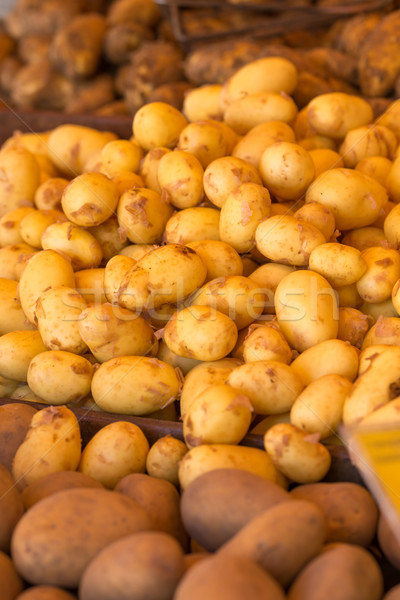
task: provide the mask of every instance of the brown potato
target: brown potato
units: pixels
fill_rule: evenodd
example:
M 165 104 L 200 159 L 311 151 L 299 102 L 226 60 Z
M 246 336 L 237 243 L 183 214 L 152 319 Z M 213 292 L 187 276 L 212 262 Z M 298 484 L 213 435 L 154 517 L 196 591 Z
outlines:
M 204 598 L 223 600 L 265 600 L 284 600 L 285 596 L 281 587 L 271 576 L 252 561 L 242 557 L 217 555 L 208 557 L 192 566 L 183 578 L 176 591 L 174 600 L 204 600 Z
M 371 554 L 364 548 L 348 544 L 337 544 L 323 552 L 308 564 L 299 575 L 290 589 L 288 596 L 288 600 L 320 600 L 325 597 L 334 600 L 346 598 L 357 598 L 357 600 L 378 600 L 382 597 L 383 589 L 383 578 L 377 563 Z
M 363 486 L 350 482 L 336 482 L 330 483 L 320 482 L 312 484 L 301 485 L 293 489 L 289 494 L 293 497 L 314 502 L 324 514 L 326 521 L 326 542 L 341 542 L 355 544 L 367 547 L 371 543 L 376 531 L 378 516 L 378 509 L 372 496 Z
M 24 587 L 23 581 L 17 571 L 12 561 L 8 555 L 1 551 L 0 552 L 0 576 L 2 600 L 15 600 L 19 594 L 23 591 Z
M 400 544 L 393 531 L 392 527 L 386 518 L 381 514 L 379 518 L 377 533 L 379 545 L 383 553 L 387 559 L 396 569 L 400 570 Z
M 23 491 L 21 495 L 23 504 L 26 510 L 44 498 L 60 491 L 75 488 L 103 488 L 102 484 L 93 478 L 83 473 L 76 471 L 61 471 L 48 474 L 29 484 Z
M 6 467 L 11 472 L 13 458 L 19 446 L 23 441 L 28 430 L 33 415 L 37 412 L 34 407 L 20 403 L 11 403 L 0 406 L 0 463 Z
M 83 574 L 79 589 L 79 597 L 83 600 L 109 600 L 135 598 L 135 600 L 170 600 L 173 596 L 174 591 L 183 574 L 185 569 L 182 549 L 174 538 L 166 533 L 155 531 L 147 531 L 127 536 L 110 544 L 97 554 Z
M 188 544 L 188 537 L 182 522 L 180 511 L 180 499 L 178 491 L 173 484 L 168 481 L 154 478 L 148 475 L 139 473 L 133 473 L 122 478 L 114 488 L 116 491 L 128 496 L 144 508 L 152 521 L 155 529 L 169 534 L 177 539 L 181 544 L 183 548 L 187 548 Z
M 383 600 L 399 600 L 400 598 L 400 585 L 396 585 L 388 591 L 383 598 Z
M 24 513 L 24 509 L 21 497 L 15 486 L 10 472 L 2 465 L 0 465 L 0 503 L 1 507 L 0 516 L 0 551 L 9 552 L 11 539 L 15 526 Z
M 205 549 L 211 552 L 215 551 L 232 537 L 253 518 L 274 505 L 289 500 L 287 492 L 280 486 L 257 475 L 238 469 L 230 469 L 224 468 L 207 472 L 197 478 L 184 490 L 181 500 L 181 510 L 183 522 L 190 536 Z
M 233 537 L 218 550 L 219 554 L 223 556 L 234 556 L 251 560 L 263 567 L 268 572 L 282 585 L 286 587 L 309 561 L 321 550 L 325 537 L 325 522 L 324 517 L 320 509 L 310 502 L 302 500 L 291 500 L 287 502 L 282 502 L 268 509 L 254 518 Z
M 16 600 L 75 600 L 75 596 L 74 596 L 65 590 L 55 586 L 50 586 L 44 585 L 42 586 L 34 586 L 29 588 L 19 595 Z
M 76 588 L 89 561 L 104 547 L 119 538 L 134 533 L 153 529 L 151 521 L 147 514 L 135 501 L 118 493 L 100 489 L 81 488 L 62 491 L 45 498 L 30 509 L 19 522 L 12 539 L 12 557 L 19 573 L 29 582 L 35 584 L 43 583 L 70 588 Z

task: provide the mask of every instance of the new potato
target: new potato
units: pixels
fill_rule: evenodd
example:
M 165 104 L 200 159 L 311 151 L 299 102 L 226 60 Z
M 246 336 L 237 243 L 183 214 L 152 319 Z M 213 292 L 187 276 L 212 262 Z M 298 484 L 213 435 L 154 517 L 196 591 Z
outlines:
M 257 169 L 251 163 L 239 158 L 232 156 L 226 156 L 217 159 L 210 163 L 205 170 L 203 180 L 204 190 L 208 199 L 217 207 L 222 207 L 225 202 L 227 196 L 243 183 L 253 183 L 262 184 L 261 179 Z

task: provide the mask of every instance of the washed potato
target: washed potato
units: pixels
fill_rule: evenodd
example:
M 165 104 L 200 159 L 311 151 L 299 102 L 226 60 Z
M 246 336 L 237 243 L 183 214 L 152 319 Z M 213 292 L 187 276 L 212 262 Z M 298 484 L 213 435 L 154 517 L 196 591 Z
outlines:
M 26 381 L 28 368 L 31 361 L 37 354 L 44 352 L 46 348 L 38 331 L 31 331 L 24 330 L 20 331 L 13 331 L 5 334 L 0 337 L 0 376 L 19 382 Z
M 0 217 L 2 217 L 11 210 L 23 207 L 29 206 L 33 207 L 33 203 L 34 195 L 40 183 L 40 171 L 38 163 L 34 155 L 28 150 L 22 147 L 11 147 L 3 149 L 0 154 L 0 168 L 3 175 L 0 186 Z
M 121 171 L 116 175 L 112 176 L 111 179 L 116 186 L 118 191 L 118 195 L 120 196 L 129 189 L 133 187 L 145 187 L 145 182 L 143 177 L 137 174 L 130 171 Z
M 297 144 L 289 142 L 279 142 L 265 149 L 261 156 L 259 166 L 260 173 L 264 184 L 273 195 L 282 200 L 295 200 L 302 197 L 313 180 L 315 175 L 315 171 L 314 164 L 308 152 L 303 148 Z
M 284 92 L 289 95 L 293 92 L 296 87 L 298 77 L 297 70 L 294 64 L 288 60 L 282 57 L 264 57 L 249 63 L 237 70 L 225 83 L 222 88 L 220 98 L 220 105 L 224 111 L 233 102 L 241 97 L 260 92 L 273 92 L 277 93 Z
M 163 102 L 151 102 L 141 107 L 136 113 L 133 120 L 133 133 L 135 138 L 141 147 L 147 151 L 157 147 L 163 147 L 172 148 L 176 146 L 181 132 L 187 124 L 187 120 L 182 113 L 172 106 Z
M 86 302 L 91 303 L 99 303 L 106 302 L 107 300 L 104 287 L 105 272 L 105 268 L 94 268 L 90 269 L 83 269 L 75 272 L 75 283 L 76 291 L 80 293 Z
M 167 435 L 157 439 L 150 448 L 146 458 L 146 472 L 153 478 L 165 479 L 177 487 L 179 484 L 179 480 L 178 471 L 180 462 L 189 449 L 183 441 L 168 434 Z
M 309 433 L 318 433 L 321 439 L 326 438 L 335 433 L 342 419 L 343 405 L 346 397 L 350 392 L 352 388 L 352 383 L 345 377 L 335 374 L 328 374 L 317 379 L 312 382 L 299 394 L 291 408 L 290 413 L 290 419 L 292 424 Z
M 220 211 L 214 208 L 200 206 L 196 206 L 180 210 L 172 215 L 166 223 L 163 236 L 163 240 L 168 244 L 181 244 L 186 245 L 194 241 L 205 240 L 220 240 L 219 229 Z
M 228 243 L 218 240 L 199 240 L 187 244 L 188 247 L 195 251 L 207 268 L 206 282 L 219 277 L 230 276 L 240 276 L 243 272 L 243 264 L 241 258 L 236 250 Z
M 359 353 L 355 347 L 339 339 L 329 339 L 311 346 L 305 350 L 291 363 L 291 367 L 301 379 L 306 386 L 316 379 L 329 374 L 336 374 L 347 378 L 351 381 L 355 380 L 357 376 L 359 364 Z
M 331 209 L 317 202 L 311 202 L 306 204 L 305 204 L 294 213 L 294 217 L 299 221 L 308 223 L 314 226 L 321 231 L 327 241 L 329 241 L 333 235 L 335 230 L 335 218 Z
M 357 282 L 357 290 L 361 297 L 366 302 L 379 303 L 391 298 L 393 286 L 400 277 L 400 254 L 394 249 L 375 246 L 377 247 L 371 247 L 362 251 L 361 256 L 367 265 L 367 269 Z
M 179 209 L 189 208 L 198 205 L 202 199 L 204 193 L 203 188 L 203 182 L 204 170 L 198 159 L 192 154 L 178 150 L 165 154 L 160 160 L 157 173 L 159 184 L 163 194 L 171 205 Z
M 183 102 L 182 112 L 185 115 L 189 122 L 206 119 L 218 119 L 223 116 L 219 107 L 219 98 L 222 86 L 219 84 L 207 84 L 188 90 L 186 93 Z
M 104 174 L 111 178 L 122 172 L 131 172 L 138 173 L 143 153 L 139 145 L 129 140 L 121 139 L 109 141 L 101 150 L 101 161 Z
M 140 260 L 143 256 L 153 250 L 160 246 L 157 244 L 129 244 L 120 250 L 120 255 L 125 256 L 132 258 L 136 261 Z
M 113 358 L 101 364 L 94 374 L 91 391 L 96 404 L 103 410 L 113 413 L 139 415 L 149 414 L 166 406 L 174 401 L 179 391 L 180 383 L 173 367 L 155 358 L 129 355 Z
M 273 360 L 286 364 L 290 364 L 292 360 L 292 351 L 283 335 L 279 329 L 271 324 L 266 326 L 258 324 L 250 326 L 243 344 L 243 358 L 246 363 L 262 360 Z
M 0 248 L 0 277 L 10 279 L 15 281 L 19 281 L 21 268 L 31 256 L 37 252 L 37 249 L 25 243 L 22 243 Z
M 48 209 L 46 210 L 35 210 L 26 215 L 22 220 L 19 226 L 19 230 L 22 240 L 26 243 L 36 248 L 42 249 L 42 245 L 41 238 L 47 227 L 55 223 L 59 223 L 67 221 L 66 216 L 61 211 L 53 209 Z
M 376 179 L 381 185 L 386 186 L 391 196 L 390 184 L 388 180 L 388 176 L 392 166 L 392 161 L 384 156 L 369 156 L 361 159 L 355 166 L 355 170 L 362 172 Z
M 200 162 L 204 169 L 213 161 L 218 158 L 230 155 L 233 148 L 237 141 L 237 133 L 225 123 L 211 119 L 205 119 L 190 123 L 181 131 L 178 142 L 178 149 L 189 153 L 195 156 Z
M 114 304 L 118 302 L 118 295 L 119 289 L 124 278 L 128 271 L 136 265 L 136 260 L 128 256 L 117 254 L 110 259 L 107 263 L 104 270 L 104 290 L 106 298 L 110 303 Z
M 149 444 L 142 430 L 133 423 L 122 421 L 115 421 L 101 428 L 89 441 L 83 450 L 78 470 L 98 481 L 106 488 L 113 489 L 122 478 L 131 473 L 145 473 L 146 459 L 149 448 Z
M 317 96 L 310 101 L 307 108 L 307 118 L 310 126 L 318 133 L 334 138 L 344 138 L 348 131 L 371 123 L 373 119 L 373 112 L 371 107 L 368 102 L 360 97 L 340 92 L 332 92 Z
M 388 243 L 382 228 L 373 226 L 364 226 L 366 227 L 356 228 L 346 233 L 345 234 L 342 239 L 342 243 L 349 245 L 356 248 L 361 251 L 373 246 L 380 246 L 387 247 Z
M 242 363 L 234 358 L 225 358 L 220 360 L 202 362 L 193 368 L 185 377 L 180 398 L 180 413 L 183 418 L 190 405 L 196 396 L 208 387 L 211 386 L 225 383 L 229 374 Z
M 304 387 L 300 379 L 289 365 L 273 360 L 258 360 L 256 361 L 247 363 L 237 367 L 226 377 L 226 383 L 231 386 L 242 391 L 250 400 L 256 414 L 262 414 L 266 415 L 282 413 L 290 409 L 298 395 L 300 394 Z
M 168 347 L 162 339 L 158 345 L 157 358 L 169 364 L 175 368 L 179 368 L 184 376 L 193 368 L 198 365 L 201 361 L 180 356 L 171 351 Z
M 68 219 L 73 223 L 82 227 L 90 227 L 99 225 L 108 219 L 114 212 L 118 204 L 119 196 L 117 187 L 113 181 L 101 173 L 84 173 L 72 180 L 70 184 L 64 190 L 61 201 L 63 210 Z
M 145 185 L 140 187 L 145 187 L 157 192 L 157 193 L 161 194 L 161 188 L 158 181 L 158 168 L 161 158 L 167 153 L 171 152 L 170 148 L 162 147 L 156 147 L 149 150 L 143 158 L 140 168 L 140 173 Z
M 21 235 L 20 228 L 21 221 L 30 213 L 35 211 L 33 207 L 26 206 L 7 211 L 0 220 L 0 247 L 10 246 L 8 245 L 18 244 L 25 241 L 29 244 L 30 242 L 25 240 Z
M 319 434 L 311 434 L 291 424 L 282 423 L 275 425 L 268 430 L 264 436 L 264 443 L 265 449 L 278 470 L 291 480 L 298 483 L 311 483 L 319 481 L 327 474 L 331 464 L 331 456 L 326 447 L 319 443 Z
M 179 355 L 204 361 L 218 360 L 227 356 L 233 348 L 236 342 L 238 333 L 234 321 L 220 311 L 208 306 L 199 306 L 193 305 L 175 313 L 168 322 L 165 328 L 164 339 L 168 347 L 174 352 Z
M 262 184 L 261 179 L 257 169 L 250 163 L 237 157 L 229 156 L 224 156 L 213 161 L 208 165 L 204 172 L 204 190 L 208 199 L 218 207 L 222 207 L 225 201 L 227 196 L 243 183 L 253 183 Z
M 281 330 L 291 347 L 301 352 L 325 340 L 336 338 L 338 330 L 338 304 L 333 290 L 328 281 L 318 273 L 300 270 L 289 274 L 282 279 L 276 288 L 275 299 L 276 316 Z
M 51 224 L 44 232 L 41 239 L 43 249 L 55 251 L 62 254 L 70 259 L 73 269 L 77 270 L 89 268 L 98 267 L 102 261 L 103 255 L 101 247 L 94 236 L 88 230 L 69 222 Z
M 320 245 L 312 250 L 309 260 L 309 268 L 325 277 L 334 288 L 352 284 L 358 281 L 367 271 L 368 265 L 360 251 L 355 248 L 339 243 L 327 243 Z
M 397 146 L 397 140 L 395 134 L 385 126 L 376 124 L 372 125 L 353 128 L 347 133 L 340 147 L 340 153 L 343 157 L 345 167 L 353 168 L 363 159 L 369 157 L 381 156 L 389 159 L 394 158 L 395 151 Z
M 152 190 L 144 188 L 131 188 L 124 193 L 120 199 L 117 211 L 119 226 L 125 231 L 128 238 L 131 242 L 139 244 L 152 244 L 161 240 L 164 229 L 173 212 L 172 206 L 168 202 L 165 197 Z
M 279 121 L 270 121 L 256 126 L 240 139 L 234 147 L 232 151 L 233 156 L 244 160 L 250 163 L 255 167 L 258 168 L 261 156 L 266 148 L 276 143 L 284 141 L 292 143 L 296 141 L 295 133 L 290 125 Z
M 102 363 L 112 358 L 119 356 L 132 355 L 139 356 L 148 354 L 152 356 L 157 355 L 158 343 L 151 326 L 139 315 L 117 305 L 106 303 L 84 307 L 76 324 L 80 336 L 98 362 Z
M 307 190 L 305 199 L 306 203 L 313 202 L 318 202 L 331 209 L 334 214 L 336 226 L 339 230 L 348 230 L 365 226 L 372 225 L 377 218 L 382 207 L 387 202 L 387 193 L 385 189 L 378 181 L 363 173 L 352 169 L 335 168 L 322 173 Z
M 272 121 L 279 121 L 292 124 L 296 117 L 298 110 L 296 105 L 293 99 L 285 93 L 263 91 L 258 93 L 250 93 L 231 102 L 224 112 L 224 121 L 239 134 L 243 135 L 247 133 L 253 128 L 261 123 Z
M 82 311 L 86 309 L 87 304 L 83 297 L 75 289 L 64 286 L 59 286 L 50 288 L 43 292 L 37 300 L 35 313 L 39 332 L 45 345 L 48 350 L 62 350 L 78 354 L 85 352 L 88 348 L 79 331 L 79 321 Z
M 243 183 L 226 196 L 225 201 L 221 209 L 219 224 L 219 235 L 221 240 L 231 245 L 237 252 L 242 253 L 250 251 L 254 247 L 256 231 L 261 221 L 270 215 L 271 199 L 268 190 L 257 183 Z
M 43 476 L 52 472 L 70 470 L 74 471 L 78 467 L 81 454 L 81 440 L 79 424 L 73 412 L 64 406 L 55 407 L 51 406 L 38 411 L 32 418 L 31 423 L 24 440 L 17 450 L 12 464 L 12 474 L 17 486 L 21 490 L 34 481 L 39 479 Z
M 206 276 L 206 268 L 200 257 L 191 248 L 178 244 L 168 244 L 157 248 L 142 257 L 126 274 L 122 280 L 117 294 L 118 304 L 133 311 L 145 309 L 150 312 L 160 307 L 164 304 L 176 304 L 202 285 Z
M 18 296 L 18 284 L 16 281 L 6 278 L 0 277 L 0 304 L 1 308 L 0 315 L 0 336 L 17 330 L 31 330 L 36 329 L 35 325 L 28 321 L 25 314 L 22 309 Z
M 183 431 L 184 439 L 189 449 L 196 446 L 213 443 L 220 444 L 238 444 L 246 434 L 249 428 L 252 417 L 253 407 L 249 399 L 242 391 L 225 384 L 221 384 L 209 387 L 198 395 L 190 405 L 183 420 Z

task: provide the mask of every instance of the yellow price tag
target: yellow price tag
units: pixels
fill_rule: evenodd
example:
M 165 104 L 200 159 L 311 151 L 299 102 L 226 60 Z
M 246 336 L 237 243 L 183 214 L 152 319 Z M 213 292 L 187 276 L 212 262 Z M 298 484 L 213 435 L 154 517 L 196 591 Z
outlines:
M 347 447 L 352 461 L 361 473 L 367 485 L 370 489 L 385 515 L 390 522 L 394 532 L 400 541 L 400 428 L 389 424 L 385 427 L 380 423 L 378 427 L 369 427 L 343 428 L 341 433 L 347 442 Z

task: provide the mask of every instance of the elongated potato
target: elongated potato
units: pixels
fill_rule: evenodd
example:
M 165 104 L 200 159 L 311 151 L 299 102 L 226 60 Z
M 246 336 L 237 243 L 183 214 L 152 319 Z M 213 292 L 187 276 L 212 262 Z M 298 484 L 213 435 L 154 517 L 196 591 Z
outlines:
M 139 244 L 152 244 L 161 241 L 162 235 L 167 222 L 171 216 L 173 211 L 172 207 L 165 197 L 150 189 L 134 187 L 128 190 L 122 195 L 118 204 L 117 213 L 119 227 L 123 229 L 126 235 L 131 242 Z
M 368 124 L 373 121 L 373 113 L 372 109 L 366 100 L 358 97 L 340 92 L 333 92 L 319 95 L 312 99 L 307 108 L 307 116 L 310 126 L 318 133 L 339 139 L 345 137 L 346 133 L 352 129 Z
M 24 330 L 20 331 L 13 331 L 0 337 L 0 376 L 19 382 L 26 381 L 29 364 L 34 357 L 38 354 L 47 350 L 38 331 L 29 331 Z
M 331 285 L 335 288 L 355 283 L 362 277 L 367 270 L 368 265 L 358 249 L 339 243 L 327 243 L 320 245 L 313 249 L 310 255 L 309 264 L 310 269 L 319 273 L 328 280 Z
M 0 335 L 8 333 L 12 331 L 21 330 L 30 330 L 35 329 L 35 325 L 28 321 L 18 298 L 18 293 L 17 291 L 18 285 L 16 281 L 6 278 L 0 277 L 0 303 L 1 307 L 0 318 Z
M 354 381 L 358 374 L 359 358 L 359 354 L 356 348 L 342 340 L 331 339 L 319 343 L 307 349 L 294 359 L 290 366 L 303 381 L 304 385 L 308 385 L 313 381 L 325 375 L 332 374 L 337 374 L 347 378 L 351 381 Z
M 118 302 L 118 292 L 123 279 L 130 269 L 134 267 L 137 261 L 134 259 L 128 256 L 117 254 L 110 259 L 105 266 L 104 275 L 104 291 L 107 299 L 110 303 L 114 304 Z
M 239 134 L 243 135 L 259 124 L 270 121 L 279 121 L 291 124 L 295 120 L 298 110 L 296 105 L 292 98 L 284 93 L 272 92 L 266 92 L 252 93 L 239 98 L 230 103 L 224 112 L 224 121 Z
M 357 282 L 357 291 L 365 302 L 379 303 L 391 298 L 393 288 L 400 275 L 400 258 L 399 254 L 395 249 L 378 247 L 371 247 L 362 251 L 361 256 L 367 265 L 367 269 Z
M 260 173 L 264 184 L 273 195 L 282 200 L 296 200 L 302 197 L 313 180 L 315 175 L 315 171 L 314 164 L 307 150 L 295 143 L 287 142 L 279 142 L 265 149 L 261 156 L 259 166 Z
M 232 156 L 245 160 L 258 168 L 261 156 L 266 148 L 277 142 L 285 141 L 293 143 L 296 141 L 295 134 L 292 128 L 288 124 L 278 121 L 270 121 L 270 122 L 259 124 L 252 129 L 237 142 L 232 151 Z
M 52 224 L 46 229 L 41 238 L 43 250 L 52 250 L 66 256 L 71 262 L 72 267 L 76 270 L 99 267 L 103 257 L 102 249 L 99 243 L 89 230 L 69 222 Z
M 28 150 L 23 147 L 11 147 L 2 150 L 0 154 L 0 167 L 4 175 L 1 182 L 0 189 L 0 217 L 2 217 L 11 210 L 28 206 L 33 206 L 34 195 L 40 183 L 40 171 L 38 163 L 34 155 Z
M 171 205 L 180 209 L 192 207 L 199 204 L 203 196 L 203 182 L 204 170 L 198 159 L 193 155 L 189 153 L 181 151 L 174 151 L 176 152 L 167 153 L 161 158 L 158 167 L 158 181 L 163 194 Z
M 207 268 L 206 282 L 219 277 L 239 275 L 243 275 L 243 264 L 241 258 L 236 250 L 229 244 L 223 241 L 217 240 L 199 240 L 187 244 L 187 246 L 196 252 Z
M 169 244 L 181 244 L 186 245 L 192 242 L 202 240 L 220 240 L 219 229 L 220 211 L 216 209 L 205 206 L 197 206 L 180 210 L 172 215 L 168 220 L 166 224 L 163 236 L 163 240 Z
M 207 85 L 204 85 L 188 90 L 184 98 L 182 110 L 189 122 L 205 119 L 217 119 L 222 117 L 221 111 L 219 107 L 219 97 L 222 85 L 218 84 L 211 84 Z

